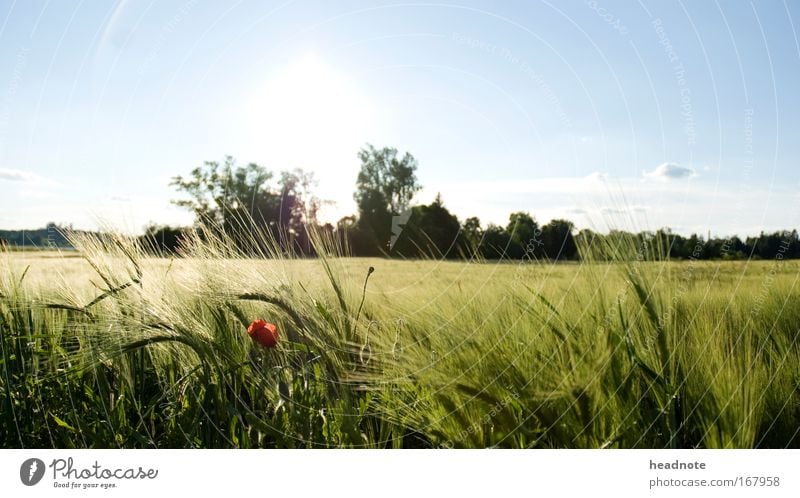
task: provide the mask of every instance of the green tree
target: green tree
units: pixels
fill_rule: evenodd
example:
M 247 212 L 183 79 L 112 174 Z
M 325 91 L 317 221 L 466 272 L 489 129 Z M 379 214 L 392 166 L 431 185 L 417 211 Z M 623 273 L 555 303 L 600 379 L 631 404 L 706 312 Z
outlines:
M 223 163 L 208 161 L 201 167 L 194 168 L 188 177 L 175 176 L 170 184 L 189 197 L 172 201 L 177 205 L 194 211 L 196 224 L 208 229 L 222 231 L 244 246 L 264 237 L 254 237 L 253 230 L 268 233 L 285 245 L 299 249 L 308 248 L 306 224 L 316 222 L 316 212 L 321 202 L 311 194 L 311 187 L 314 183 L 312 175 L 301 170 L 282 172 L 276 185 L 269 184 L 274 174 L 253 162 L 243 167 L 237 165 L 234 158 L 227 156 Z
M 415 206 L 408 221 L 399 236 L 392 252 L 405 257 L 457 257 L 461 255 L 463 247 L 460 224 L 456 216 L 451 213 L 445 208 L 440 195 L 429 205 Z
M 237 167 L 234 158 L 227 156 L 222 164 L 216 161 L 206 161 L 202 167 L 194 168 L 188 177 L 178 176 L 173 177 L 170 185 L 176 187 L 178 191 L 188 195 L 188 199 L 173 200 L 174 204 L 188 209 L 194 212 L 197 224 L 205 226 L 226 226 L 232 221 L 232 217 L 244 206 L 260 206 L 265 197 L 271 197 L 267 182 L 273 177 L 272 173 L 252 162 L 245 167 Z
M 577 248 L 573 235 L 574 225 L 569 221 L 561 219 L 555 219 L 542 227 L 541 232 L 542 249 L 547 258 L 554 260 L 563 259 L 577 259 L 578 255 Z
M 532 258 L 541 254 L 541 247 L 543 243 L 541 239 L 541 232 L 538 224 L 532 216 L 526 212 L 515 212 L 510 215 L 508 224 L 506 230 L 510 237 L 510 242 L 507 256 L 513 259 Z
M 413 197 L 421 188 L 416 178 L 417 160 L 408 152 L 399 158 L 397 149 L 385 147 L 380 150 L 368 144 L 357 153 L 362 165 L 357 178 L 354 196 L 359 212 L 359 228 L 366 231 L 374 241 L 378 252 L 385 247 L 389 240 L 392 228 L 391 217 L 407 210 Z
M 292 247 L 301 254 L 310 254 L 313 250 L 308 230 L 308 226 L 318 226 L 317 214 L 323 202 L 313 194 L 312 190 L 316 183 L 312 173 L 306 172 L 301 169 L 295 169 L 291 171 L 283 171 L 278 182 L 278 217 L 275 221 L 278 228 L 278 234 L 283 245 Z
M 509 258 L 509 249 L 512 244 L 510 235 L 503 227 L 493 224 L 489 224 L 485 230 L 479 247 L 480 253 L 485 259 L 496 260 Z
M 143 250 L 151 254 L 155 254 L 160 256 L 177 254 L 180 249 L 184 238 L 186 237 L 188 230 L 182 227 L 174 227 L 167 225 L 160 225 L 152 222 L 145 227 L 144 234 L 138 238 L 140 246 Z
M 481 227 L 480 219 L 477 217 L 471 217 L 466 219 L 462 226 L 462 230 L 465 243 L 469 252 L 473 253 L 479 249 L 483 236 L 483 231 Z

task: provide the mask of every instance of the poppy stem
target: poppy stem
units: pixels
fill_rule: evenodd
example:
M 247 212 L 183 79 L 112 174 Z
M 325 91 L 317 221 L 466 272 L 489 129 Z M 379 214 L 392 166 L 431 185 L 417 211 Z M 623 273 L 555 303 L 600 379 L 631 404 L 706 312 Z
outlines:
M 356 324 L 355 325 L 357 328 L 357 324 L 365 299 L 366 290 L 369 278 L 374 271 L 375 271 L 374 267 L 370 266 L 368 270 L 367 276 L 366 276 L 362 292 L 362 296 L 355 320 Z

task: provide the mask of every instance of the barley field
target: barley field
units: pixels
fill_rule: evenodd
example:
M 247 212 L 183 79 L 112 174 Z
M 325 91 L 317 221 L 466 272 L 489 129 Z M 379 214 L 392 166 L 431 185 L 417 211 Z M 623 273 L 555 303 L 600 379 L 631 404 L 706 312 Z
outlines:
M 339 257 L 344 251 L 318 240 L 321 258 L 301 259 L 274 252 L 262 258 L 240 256 L 223 241 L 195 238 L 179 258 L 151 258 L 122 236 L 76 239 L 77 252 L 4 252 L 0 256 L 0 443 L 7 448 L 313 448 L 336 447 L 399 448 L 800 448 L 800 263 L 792 261 L 662 262 L 633 257 L 636 247 L 614 248 L 612 261 L 591 258 L 592 248 L 583 248 L 583 263 L 406 260 Z M 248 335 L 248 326 L 258 318 L 277 326 L 278 345 L 266 348 Z

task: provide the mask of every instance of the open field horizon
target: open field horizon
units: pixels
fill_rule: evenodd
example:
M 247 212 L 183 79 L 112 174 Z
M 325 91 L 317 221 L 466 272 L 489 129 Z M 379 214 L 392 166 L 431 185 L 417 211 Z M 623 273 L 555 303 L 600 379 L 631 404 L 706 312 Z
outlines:
M 606 284 L 622 287 L 626 262 L 599 262 L 512 260 L 477 261 L 447 260 L 403 260 L 375 257 L 326 257 L 336 270 L 343 285 L 353 292 L 360 290 L 368 268 L 375 268 L 365 295 L 376 300 L 409 296 L 438 296 L 455 289 L 462 297 L 481 293 L 487 284 L 494 283 L 503 286 L 535 286 L 537 291 L 551 297 L 560 292 L 566 292 L 590 271 L 593 276 L 601 275 Z M 800 261 L 789 260 L 701 261 L 637 261 L 641 268 L 652 268 L 662 280 L 691 287 L 694 292 L 719 292 L 713 287 L 723 284 L 732 299 L 740 292 L 747 292 L 752 287 L 773 287 L 776 279 L 800 290 Z M 44 291 L 67 291 L 79 293 L 88 298 L 98 291 L 91 278 L 92 268 L 79 251 L 33 251 L 29 253 L 15 251 L 2 254 L 8 269 L 19 274 L 26 270 L 26 284 Z M 241 258 L 218 259 L 219 266 L 236 265 L 239 272 L 250 272 L 270 275 L 277 281 L 296 280 L 307 287 L 321 288 L 330 285 L 319 277 L 324 265 L 316 258 Z M 189 273 L 196 272 L 201 259 L 189 257 L 147 257 L 141 258 L 146 282 L 162 278 L 167 274 L 189 278 Z
M 715 261 L 523 262 L 405 261 L 377 258 L 256 259 L 237 255 L 214 243 L 196 241 L 186 258 L 153 258 L 118 240 L 86 240 L 76 253 L 10 252 L 0 253 L 0 327 L 3 339 L 1 440 L 5 446 L 84 447 L 410 447 L 623 448 L 702 447 L 708 448 L 799 447 L 800 415 L 800 261 Z M 265 348 L 246 332 L 259 319 L 276 324 L 278 343 Z

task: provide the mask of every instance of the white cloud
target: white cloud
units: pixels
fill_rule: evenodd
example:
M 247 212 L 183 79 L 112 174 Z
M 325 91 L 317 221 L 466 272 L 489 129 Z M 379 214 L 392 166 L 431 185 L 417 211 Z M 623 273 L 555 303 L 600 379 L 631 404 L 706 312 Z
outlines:
M 697 175 L 693 168 L 681 166 L 673 163 L 662 163 L 652 171 L 643 173 L 645 177 L 647 177 L 667 181 L 693 177 Z
M 33 173 L 14 169 L 0 168 L 0 180 L 26 182 L 35 180 L 37 176 Z
M 6 168 L 0 168 L 0 182 L 1 180 L 16 182 L 22 182 L 40 187 L 56 187 L 59 185 L 54 181 L 29 171 Z

